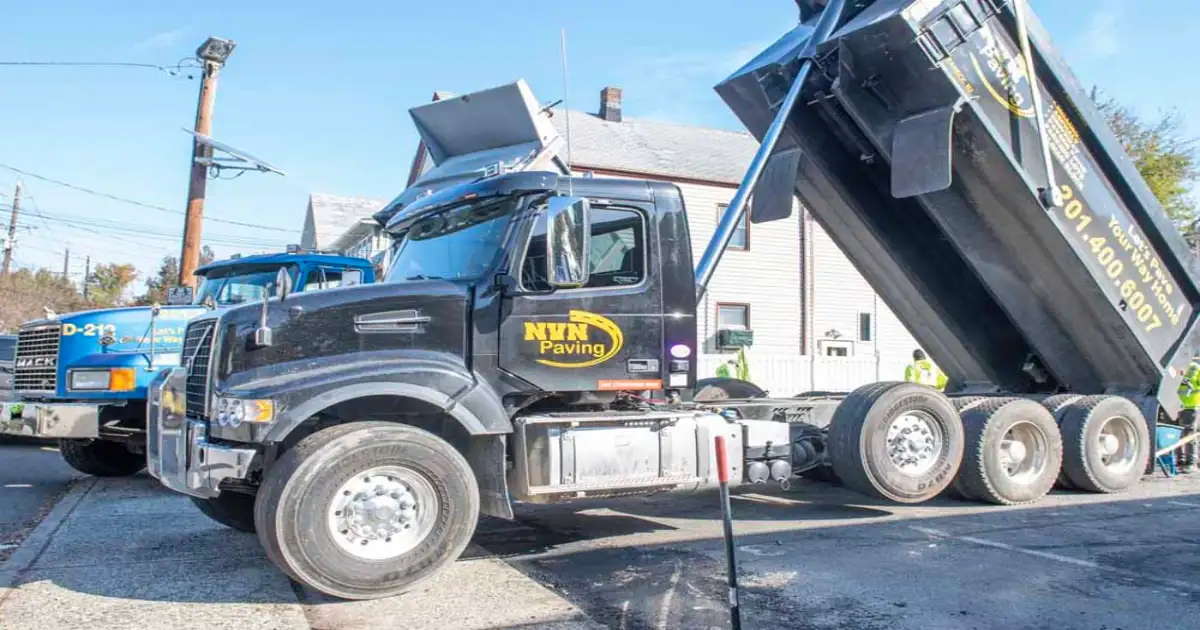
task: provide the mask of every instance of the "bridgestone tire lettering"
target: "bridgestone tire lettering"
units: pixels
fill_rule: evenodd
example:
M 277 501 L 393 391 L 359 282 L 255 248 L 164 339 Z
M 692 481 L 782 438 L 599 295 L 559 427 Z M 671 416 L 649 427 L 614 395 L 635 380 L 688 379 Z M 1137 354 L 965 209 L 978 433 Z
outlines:
M 835 473 L 847 487 L 864 494 L 906 504 L 920 503 L 936 496 L 950 485 L 961 464 L 964 446 L 963 428 L 958 414 L 946 395 L 930 387 L 904 382 L 870 383 L 852 392 L 836 409 L 829 428 L 830 455 Z M 943 437 L 941 447 L 930 470 L 918 476 L 911 476 L 900 471 L 887 455 L 886 433 L 893 419 L 908 411 L 922 411 L 937 423 Z

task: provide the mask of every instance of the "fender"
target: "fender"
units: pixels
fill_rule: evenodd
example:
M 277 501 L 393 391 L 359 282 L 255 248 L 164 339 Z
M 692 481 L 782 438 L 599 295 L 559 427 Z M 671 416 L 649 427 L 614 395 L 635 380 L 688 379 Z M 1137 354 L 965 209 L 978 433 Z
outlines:
M 268 426 L 213 427 L 213 436 L 240 441 L 266 443 L 283 441 L 296 427 L 323 409 L 345 401 L 371 396 L 390 395 L 413 398 L 438 407 L 457 421 L 471 435 L 500 435 L 512 433 L 512 426 L 498 394 L 484 381 L 466 369 L 460 360 L 425 352 L 364 352 L 327 359 L 279 364 L 234 377 L 218 385 L 216 393 L 241 398 L 261 398 L 274 400 L 276 404 L 276 420 Z
M 479 416 L 472 407 L 461 402 L 469 396 L 484 404 L 488 403 L 486 395 L 480 395 L 480 386 L 475 386 L 456 398 L 430 387 L 404 382 L 368 381 L 340 387 L 324 392 L 280 413 L 265 437 L 265 442 L 276 442 L 284 440 L 295 428 L 320 411 L 341 402 L 365 397 L 387 395 L 410 398 L 429 403 L 442 409 L 461 424 L 470 435 L 506 434 L 512 432 L 512 426 L 499 403 L 499 398 L 495 399 L 497 414 L 485 419 Z

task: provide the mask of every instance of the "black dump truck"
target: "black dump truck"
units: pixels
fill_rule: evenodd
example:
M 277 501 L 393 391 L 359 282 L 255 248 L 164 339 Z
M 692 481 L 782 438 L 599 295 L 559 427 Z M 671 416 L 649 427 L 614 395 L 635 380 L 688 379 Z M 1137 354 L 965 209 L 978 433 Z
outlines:
M 835 476 L 853 491 L 912 504 L 949 492 L 998 504 L 1033 503 L 1058 483 L 1093 492 L 1117 492 L 1138 482 L 1149 468 L 1154 425 L 1179 413 L 1175 390 L 1194 351 L 1197 292 L 1188 249 L 1024 4 L 992 0 L 800 0 L 800 23 L 716 89 L 762 145 L 708 248 L 694 267 L 682 194 L 667 182 L 571 177 L 556 149 L 562 144 L 523 82 L 424 105 L 411 112 L 435 165 L 376 217 L 395 238 L 385 282 L 307 294 L 291 294 L 286 277 L 269 300 L 195 318 L 187 327 L 181 366 L 159 376 L 150 393 L 149 470 L 222 524 L 257 533 L 271 560 L 296 581 L 342 598 L 376 598 L 404 592 L 459 557 L 482 514 L 512 519 L 514 502 L 545 503 L 588 497 L 701 490 L 718 483 L 714 438 L 724 435 L 733 484 L 786 483 L 798 476 Z M 696 303 L 748 201 L 756 224 L 787 216 L 797 195 L 951 378 L 945 393 L 911 383 L 873 383 L 848 393 L 770 399 L 743 381 L 696 379 Z

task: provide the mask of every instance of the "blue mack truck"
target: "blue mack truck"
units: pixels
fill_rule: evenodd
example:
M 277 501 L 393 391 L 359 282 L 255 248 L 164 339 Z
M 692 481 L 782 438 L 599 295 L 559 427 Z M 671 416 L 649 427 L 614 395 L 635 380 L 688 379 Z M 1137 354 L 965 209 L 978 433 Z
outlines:
M 289 252 L 241 257 L 211 263 L 196 269 L 197 289 L 178 291 L 168 305 L 99 309 L 51 316 L 24 324 L 19 329 L 12 373 L 12 386 L 0 402 L 0 433 L 58 440 L 63 459 L 77 471 L 98 476 L 128 476 L 144 469 L 147 387 L 160 370 L 180 365 L 185 326 L 190 318 L 212 310 L 261 300 L 287 276 L 293 290 L 303 292 L 375 282 L 375 269 L 366 259 L 299 251 L 289 247 Z

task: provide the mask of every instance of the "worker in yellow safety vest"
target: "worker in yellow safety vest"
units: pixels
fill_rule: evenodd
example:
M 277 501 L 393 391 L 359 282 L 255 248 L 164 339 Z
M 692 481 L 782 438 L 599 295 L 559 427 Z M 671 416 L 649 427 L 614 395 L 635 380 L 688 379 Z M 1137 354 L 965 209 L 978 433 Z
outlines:
M 905 381 L 926 385 L 940 390 L 944 389 L 948 379 L 946 375 L 930 360 L 926 356 L 922 350 L 917 349 L 913 351 L 913 362 L 905 368 Z
M 1187 437 L 1197 432 L 1197 409 L 1200 405 L 1200 362 L 1194 358 L 1188 368 L 1180 385 L 1178 392 L 1182 405 L 1182 409 L 1178 421 L 1183 428 L 1183 437 Z M 1181 447 L 1180 459 L 1178 469 L 1182 472 L 1195 472 L 1198 467 L 1196 455 L 1197 445 L 1194 440 Z

